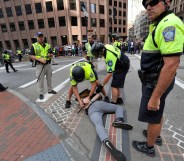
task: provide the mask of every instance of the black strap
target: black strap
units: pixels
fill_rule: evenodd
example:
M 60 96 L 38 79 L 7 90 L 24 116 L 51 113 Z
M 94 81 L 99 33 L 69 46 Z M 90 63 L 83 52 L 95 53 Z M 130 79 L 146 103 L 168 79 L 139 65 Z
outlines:
M 158 46 L 155 41 L 155 32 L 158 25 L 157 23 L 157 25 L 153 31 L 152 34 L 152 39 L 155 47 L 158 48 Z
M 119 56 L 114 52 L 108 49 L 105 49 L 111 52 L 118 60 L 121 60 L 117 57 Z

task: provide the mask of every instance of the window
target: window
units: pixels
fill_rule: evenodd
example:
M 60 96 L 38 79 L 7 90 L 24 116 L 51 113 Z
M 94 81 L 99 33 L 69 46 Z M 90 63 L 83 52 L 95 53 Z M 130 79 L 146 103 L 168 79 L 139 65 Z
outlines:
M 46 2 L 46 11 L 48 12 L 52 12 L 53 11 L 52 2 L 53 1 L 50 1 Z
M 99 9 L 100 7 L 100 14 L 104 14 L 105 13 L 104 10 L 104 6 L 100 5 Z
M 77 41 L 78 39 L 78 35 L 72 35 L 72 38 L 73 42 Z
M 3 13 L 1 7 L 0 10 L 0 18 L 3 18 Z
M 119 16 L 122 16 L 122 11 L 119 11 Z
M 117 7 L 117 1 L 114 1 L 114 6 Z
M 57 0 L 57 10 L 64 10 L 64 7 L 63 0 Z
M 60 17 L 58 18 L 59 20 L 59 26 L 66 26 L 65 16 Z
M 117 19 L 114 19 L 114 24 L 117 24 Z
M 19 23 L 18 21 L 19 27 L 20 32 L 21 31 L 25 30 L 24 21 L 20 21 Z
M 123 3 L 123 8 L 126 9 L 126 3 Z
M 126 20 L 123 20 L 123 25 L 126 25 Z
M 71 17 L 71 25 L 73 26 L 77 26 L 77 17 Z
M 127 32 L 126 31 L 125 27 L 124 29 L 123 27 L 123 33 Z
M 15 24 L 14 22 L 13 22 L 9 24 L 10 26 L 10 31 L 16 31 Z
M 112 11 L 113 10 L 109 9 L 109 15 L 112 15 Z
M 112 32 L 112 27 L 109 27 L 109 32 Z
M 32 14 L 32 12 L 31 5 L 29 4 L 27 4 L 25 5 L 26 15 Z
M 121 28 L 119 28 L 119 32 L 121 33 Z
M 5 41 L 5 43 L 8 49 L 11 49 L 11 46 L 10 41 Z
M 55 27 L 55 23 L 54 18 L 48 18 L 48 24 L 49 28 Z
M 100 42 L 103 43 L 105 42 L 105 35 L 100 35 Z
M 28 25 L 30 30 L 34 29 L 35 27 L 34 28 L 34 24 L 33 20 L 28 20 Z
M 20 46 L 18 40 L 13 40 L 14 42 L 14 46 L 15 44 L 16 49 L 20 48 Z
M 43 19 L 38 19 L 38 27 L 39 29 L 44 28 L 45 28 L 44 21 Z
M 68 36 L 64 35 L 62 36 L 61 37 L 62 45 L 67 45 L 68 44 L 67 37 Z
M 83 11 L 82 7 L 82 3 L 84 5 L 85 9 L 86 12 L 87 10 L 87 6 L 86 8 L 87 4 L 86 2 L 80 2 L 81 11 Z
M 57 40 L 56 36 L 50 37 L 51 39 L 51 44 L 55 46 L 56 44 L 57 46 Z
M 100 19 L 100 27 L 105 27 L 105 20 L 104 19 Z
M 96 13 L 96 4 L 91 4 L 91 13 Z
M 126 17 L 126 12 L 123 12 L 123 17 Z
M 7 7 L 6 9 L 7 17 L 12 17 L 13 16 L 12 12 L 11 7 Z
M 80 18 L 82 19 L 82 26 L 86 26 L 86 18 L 84 17 Z
M 28 44 L 28 43 L 27 39 L 22 39 L 23 44 L 25 49 L 29 47 Z
M 37 13 L 42 13 L 42 8 L 41 3 L 35 3 L 36 14 Z
M 117 33 L 117 28 L 115 26 L 114 31 L 114 33 Z
M 7 32 L 7 29 L 6 24 L 2 24 L 1 27 L 2 32 Z
M 91 25 L 92 27 L 96 27 L 97 25 L 96 18 L 91 18 Z
M 32 43 L 33 43 L 37 42 L 36 38 L 31 38 Z
M 22 14 L 21 6 L 15 6 L 16 14 L 17 16 L 21 16 Z
M 119 2 L 119 6 L 121 9 L 122 5 L 122 2 Z
M 123 24 L 122 23 L 121 19 L 119 19 L 119 25 Z
M 76 0 L 70 0 L 70 10 L 76 10 Z
M 109 0 L 109 5 L 112 6 L 112 0 Z

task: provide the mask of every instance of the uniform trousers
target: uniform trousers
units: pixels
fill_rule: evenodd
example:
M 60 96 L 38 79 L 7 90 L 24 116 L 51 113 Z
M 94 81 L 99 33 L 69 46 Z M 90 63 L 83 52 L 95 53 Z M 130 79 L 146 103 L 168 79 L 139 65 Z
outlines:
M 44 91 L 44 78 L 46 75 L 47 85 L 48 92 L 51 91 L 52 91 L 52 87 L 51 83 L 52 83 L 51 81 L 52 77 L 52 73 L 51 64 L 45 64 L 45 65 L 40 63 L 40 65 L 39 63 L 36 67 L 36 75 L 39 80 L 38 81 L 38 85 L 37 83 L 38 87 L 38 93 L 42 95 L 43 95 Z

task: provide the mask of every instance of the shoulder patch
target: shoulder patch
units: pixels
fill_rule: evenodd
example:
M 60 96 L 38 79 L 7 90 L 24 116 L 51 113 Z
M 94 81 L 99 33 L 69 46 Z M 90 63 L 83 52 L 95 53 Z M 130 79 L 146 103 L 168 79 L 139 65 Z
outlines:
M 113 64 L 112 60 L 109 60 L 107 63 L 108 66 L 111 67 L 113 66 Z
M 174 41 L 175 33 L 175 27 L 171 26 L 170 26 L 166 28 L 165 28 L 162 33 L 165 40 L 165 42 L 167 42 Z

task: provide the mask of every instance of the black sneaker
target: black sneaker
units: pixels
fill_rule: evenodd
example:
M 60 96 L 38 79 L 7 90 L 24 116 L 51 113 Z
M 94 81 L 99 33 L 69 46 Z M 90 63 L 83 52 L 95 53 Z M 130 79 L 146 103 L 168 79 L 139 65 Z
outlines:
M 115 119 L 115 120 L 112 124 L 113 127 L 120 128 L 127 130 L 132 130 L 133 128 L 133 126 L 125 122 L 124 122 L 123 118 L 119 118 Z
M 19 70 L 14 70 L 14 72 L 17 72 Z
M 159 146 L 162 146 L 162 140 L 161 136 L 158 136 L 156 139 L 155 144 Z M 147 130 L 143 130 L 143 134 L 147 139 Z
M 4 87 L 0 89 L 0 93 L 1 92 L 7 91 L 5 90 L 9 87 Z
M 118 98 L 116 102 L 116 104 L 124 104 L 123 99 L 122 98 Z
M 44 97 L 41 93 L 39 96 L 40 101 L 41 100 L 45 98 Z
M 111 154 L 116 161 L 126 161 L 126 157 L 125 156 L 121 151 L 117 150 L 109 140 L 110 139 L 107 139 L 103 141 L 105 146 Z
M 50 94 L 57 94 L 57 92 L 53 90 L 48 92 Z
M 110 103 L 109 97 L 107 96 L 104 97 L 104 102 Z
M 147 143 L 145 142 L 134 141 L 133 140 L 132 145 L 137 151 L 144 153 L 149 156 L 151 157 L 155 157 L 156 153 L 155 152 L 155 148 L 154 147 L 150 148 L 147 147 Z
M 71 102 L 72 101 L 67 100 L 65 106 L 65 108 L 70 108 Z

